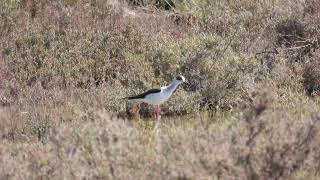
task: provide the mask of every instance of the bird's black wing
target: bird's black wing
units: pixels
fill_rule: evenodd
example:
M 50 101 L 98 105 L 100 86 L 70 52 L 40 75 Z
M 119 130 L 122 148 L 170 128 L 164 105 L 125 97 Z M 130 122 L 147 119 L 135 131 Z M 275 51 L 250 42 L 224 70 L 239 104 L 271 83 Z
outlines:
M 148 96 L 147 95 L 161 92 L 161 89 L 151 89 L 141 94 L 134 96 L 132 96 L 124 98 L 125 99 L 131 100 L 136 99 L 142 99 L 146 97 L 144 96 Z

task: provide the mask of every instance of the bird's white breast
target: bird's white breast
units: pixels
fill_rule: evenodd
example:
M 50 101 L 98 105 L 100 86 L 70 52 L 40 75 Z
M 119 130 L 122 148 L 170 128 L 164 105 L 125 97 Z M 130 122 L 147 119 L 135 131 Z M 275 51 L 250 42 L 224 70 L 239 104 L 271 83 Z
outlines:
M 163 91 L 159 92 L 161 93 L 150 94 L 145 97 L 143 101 L 146 103 L 152 104 L 154 105 L 158 105 L 163 103 L 168 100 L 171 94 L 166 93 Z

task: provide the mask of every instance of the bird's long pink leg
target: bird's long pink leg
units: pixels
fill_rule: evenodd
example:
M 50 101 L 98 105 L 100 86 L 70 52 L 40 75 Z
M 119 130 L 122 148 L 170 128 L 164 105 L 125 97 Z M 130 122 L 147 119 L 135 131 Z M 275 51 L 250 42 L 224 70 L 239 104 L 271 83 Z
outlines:
M 154 108 L 153 116 L 156 120 L 157 118 L 157 107 Z
M 140 118 L 140 113 L 139 115 L 140 109 L 140 104 L 138 104 L 130 110 L 130 113 L 132 120 L 138 121 Z
M 160 105 L 157 105 L 156 110 L 156 120 L 160 120 L 161 116 L 160 112 L 161 113 Z

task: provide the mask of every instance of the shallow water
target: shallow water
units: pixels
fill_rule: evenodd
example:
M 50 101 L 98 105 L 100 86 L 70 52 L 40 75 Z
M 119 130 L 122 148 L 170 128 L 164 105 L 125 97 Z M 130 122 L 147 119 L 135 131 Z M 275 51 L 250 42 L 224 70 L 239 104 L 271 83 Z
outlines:
M 222 124 L 230 123 L 230 126 L 237 118 L 238 114 L 235 112 L 216 112 L 204 111 L 197 113 L 184 115 L 180 115 L 168 116 L 162 115 L 160 122 L 162 126 L 171 127 L 187 127 L 202 126 L 205 128 L 213 124 L 219 124 L 224 123 Z M 141 118 L 139 121 L 139 126 L 147 129 L 151 129 L 154 128 L 157 122 L 154 118 Z

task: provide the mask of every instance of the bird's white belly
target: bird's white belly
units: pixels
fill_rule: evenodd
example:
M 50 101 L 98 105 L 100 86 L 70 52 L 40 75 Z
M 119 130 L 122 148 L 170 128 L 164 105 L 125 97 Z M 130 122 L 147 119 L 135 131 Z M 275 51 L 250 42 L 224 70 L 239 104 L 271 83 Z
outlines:
M 164 103 L 167 99 L 168 101 L 169 96 L 168 96 L 165 94 L 150 94 L 146 96 L 143 100 L 143 102 L 150 104 L 157 105 Z

